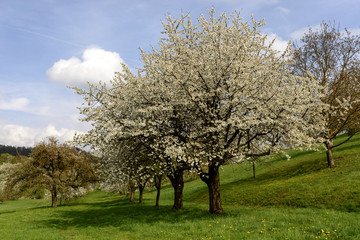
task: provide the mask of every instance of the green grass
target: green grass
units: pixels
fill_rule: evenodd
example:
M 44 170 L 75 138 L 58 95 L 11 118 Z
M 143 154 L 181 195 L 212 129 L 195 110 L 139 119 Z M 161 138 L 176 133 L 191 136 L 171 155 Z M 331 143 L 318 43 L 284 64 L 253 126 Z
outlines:
M 50 200 L 33 200 L 23 199 L 0 203 L 0 239 L 360 239 L 360 135 L 356 135 L 351 141 L 334 150 L 335 169 L 327 169 L 325 152 L 301 152 L 291 151 L 292 159 L 288 161 L 282 156 L 261 159 L 257 164 L 257 179 L 252 179 L 252 167 L 248 162 L 224 167 L 221 171 L 221 195 L 225 212 L 221 217 L 208 214 L 208 198 L 206 185 L 199 180 L 185 182 L 184 191 L 184 210 L 172 211 L 173 190 L 168 184 L 161 191 L 160 207 L 154 207 L 156 191 L 148 191 L 144 197 L 145 205 L 130 204 L 126 198 L 117 194 L 95 191 L 81 198 L 75 199 L 55 209 L 50 208 Z
M 257 167 L 257 176 L 255 180 L 252 176 L 252 166 L 248 163 L 242 163 L 235 166 L 225 167 L 221 173 L 222 181 L 221 187 L 223 203 L 227 205 L 270 206 L 312 207 L 332 209 L 351 212 L 360 212 L 360 135 L 356 135 L 351 141 L 346 144 L 334 149 L 335 168 L 331 169 L 327 168 L 326 154 L 323 152 L 301 152 L 291 151 L 292 158 L 288 161 L 285 157 L 277 156 L 261 160 Z M 202 190 L 193 192 L 191 199 L 193 201 L 200 201 L 207 196 L 206 187 Z

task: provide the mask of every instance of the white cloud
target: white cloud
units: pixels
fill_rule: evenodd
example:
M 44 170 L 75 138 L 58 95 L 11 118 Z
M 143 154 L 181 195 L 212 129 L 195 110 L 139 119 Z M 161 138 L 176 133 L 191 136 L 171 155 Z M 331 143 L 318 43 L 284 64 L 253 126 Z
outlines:
M 288 41 L 283 40 L 282 38 L 278 36 L 274 33 L 269 33 L 271 34 L 267 34 L 266 44 L 270 44 L 275 38 L 274 44 L 273 42 L 272 48 L 280 52 L 284 52 L 286 49 L 288 45 Z
M 290 9 L 283 7 L 280 6 L 276 8 L 281 11 L 281 12 L 285 14 L 289 14 L 291 12 Z
M 20 98 L 15 98 L 11 99 L 8 101 L 0 99 L 0 109 L 3 110 L 9 110 L 24 111 L 28 105 L 29 104 L 29 100 L 26 98 L 22 97 Z
M 66 60 L 62 59 L 56 62 L 51 68 L 47 70 L 47 76 L 50 81 L 64 83 L 71 86 L 85 86 L 88 81 L 95 84 L 100 81 L 104 82 L 108 82 L 114 77 L 114 73 L 122 71 L 122 65 L 123 61 L 118 53 L 114 52 L 107 51 L 96 47 L 90 47 L 85 50 L 82 55 L 82 60 L 76 57 L 72 57 Z
M 0 142 L 1 144 L 17 146 L 29 146 L 33 147 L 37 143 L 45 139 L 46 137 L 53 136 L 57 137 L 61 141 L 73 140 L 72 139 L 76 131 L 68 129 L 62 128 L 58 130 L 54 126 L 50 124 L 45 128 L 41 129 L 42 128 L 32 128 L 24 126 L 9 124 L 2 124 L 0 127 Z

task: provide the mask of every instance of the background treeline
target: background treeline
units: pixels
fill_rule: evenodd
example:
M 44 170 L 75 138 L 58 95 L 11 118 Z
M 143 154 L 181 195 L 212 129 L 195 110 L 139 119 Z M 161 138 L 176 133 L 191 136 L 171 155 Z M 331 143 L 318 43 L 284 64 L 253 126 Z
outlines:
M 25 146 L 19 147 L 4 145 L 0 145 L 0 154 L 7 153 L 14 156 L 20 155 L 29 156 L 33 149 L 32 147 L 23 147 Z

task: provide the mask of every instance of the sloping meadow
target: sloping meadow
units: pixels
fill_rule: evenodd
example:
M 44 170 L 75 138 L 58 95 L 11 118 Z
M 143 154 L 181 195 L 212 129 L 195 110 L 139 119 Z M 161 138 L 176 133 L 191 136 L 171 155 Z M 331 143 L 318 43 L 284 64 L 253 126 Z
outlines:
M 208 198 L 206 185 L 198 179 L 194 181 L 192 176 L 185 182 L 184 195 L 184 209 L 177 211 L 171 210 L 173 198 L 173 188 L 165 184 L 161 192 L 160 207 L 154 207 L 156 191 L 150 190 L 144 194 L 144 204 L 140 205 L 136 203 L 130 204 L 127 198 L 116 193 L 106 193 L 98 190 L 85 196 L 71 201 L 55 209 L 49 207 L 49 200 L 33 200 L 23 199 L 0 203 L 0 227 L 1 239 L 360 239 L 360 199 L 359 195 L 360 177 L 360 135 L 356 135 L 351 141 L 334 150 L 335 168 L 327 169 L 325 152 L 306 152 L 290 151 L 291 161 L 280 155 L 259 159 L 256 163 L 256 179 L 252 175 L 252 163 L 246 162 L 225 166 L 221 171 L 221 196 L 225 210 L 222 216 L 208 214 Z

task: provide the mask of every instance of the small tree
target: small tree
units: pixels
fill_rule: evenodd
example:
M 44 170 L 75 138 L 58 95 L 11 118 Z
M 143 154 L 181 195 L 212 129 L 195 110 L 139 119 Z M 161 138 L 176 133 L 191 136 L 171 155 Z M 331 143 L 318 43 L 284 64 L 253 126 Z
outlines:
M 12 163 L 8 160 L 0 164 L 0 201 L 3 201 L 9 199 L 11 199 L 15 196 L 11 196 L 11 193 L 7 191 L 6 187 L 7 183 L 9 180 L 12 172 L 14 172 L 20 165 L 21 167 L 21 163 Z
M 7 189 L 12 189 L 16 187 L 20 190 L 25 189 L 29 187 L 41 185 L 50 191 L 52 199 L 52 207 L 57 207 L 57 202 L 59 194 L 66 194 L 69 189 L 78 189 L 81 187 L 85 187 L 97 180 L 96 172 L 94 167 L 97 160 L 90 155 L 66 144 L 60 144 L 57 139 L 50 137 L 47 142 L 42 142 L 36 145 L 31 154 L 31 159 L 12 172 L 7 183 Z
M 99 171 L 102 177 L 103 182 L 102 185 L 105 189 L 112 189 L 116 186 L 128 186 L 130 193 L 130 202 L 134 202 L 134 194 L 137 187 L 139 191 L 139 203 L 143 205 L 143 192 L 147 183 L 153 176 L 156 172 L 152 170 L 153 166 L 152 158 L 148 154 L 148 150 L 140 140 L 136 139 L 128 140 L 115 141 L 117 140 L 108 141 L 106 145 L 101 146 L 92 146 L 95 148 L 101 153 L 102 157 L 99 166 Z
M 323 113 L 326 120 L 326 131 L 322 133 L 327 151 L 328 168 L 334 167 L 334 161 L 332 155 L 332 149 L 346 142 L 360 130 L 360 61 L 359 57 L 360 51 L 360 36 L 353 35 L 346 29 L 342 32 L 334 24 L 330 24 L 323 22 L 320 26 L 319 30 L 315 31 L 310 28 L 301 39 L 299 44 L 293 44 L 293 48 L 292 57 L 294 61 L 293 70 L 298 74 L 302 76 L 308 76 L 315 79 L 323 88 L 324 98 L 323 96 L 322 101 L 330 106 L 329 110 Z M 338 134 L 348 132 L 348 138 L 334 146 L 333 141 Z

